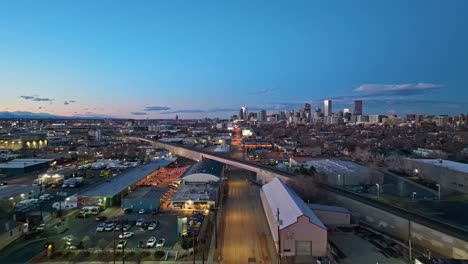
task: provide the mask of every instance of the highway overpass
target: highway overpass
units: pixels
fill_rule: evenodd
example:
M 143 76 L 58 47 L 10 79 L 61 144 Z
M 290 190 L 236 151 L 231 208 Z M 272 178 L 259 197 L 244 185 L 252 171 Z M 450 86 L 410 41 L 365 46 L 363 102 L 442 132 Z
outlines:
M 316 181 L 315 184 L 328 196 L 328 200 L 337 205 L 345 207 L 351 211 L 354 217 L 358 219 L 360 223 L 364 224 L 378 230 L 382 233 L 408 244 L 409 238 L 411 238 L 412 244 L 422 248 L 426 248 L 441 255 L 451 258 L 460 259 L 468 259 L 468 230 L 457 226 L 453 225 L 392 205 L 387 204 L 363 195 L 351 192 L 323 182 Z M 163 143 L 148 139 L 135 137 L 127 137 L 130 139 L 144 141 L 150 143 L 154 146 L 162 149 L 166 149 L 177 155 L 196 161 L 204 159 L 210 159 L 251 171 L 256 173 L 257 181 L 261 183 L 266 183 L 270 181 L 275 177 L 279 177 L 285 180 L 294 177 L 295 175 L 243 160 L 239 160 L 224 156 L 220 154 L 209 152 L 199 149 L 190 148 L 182 145 Z

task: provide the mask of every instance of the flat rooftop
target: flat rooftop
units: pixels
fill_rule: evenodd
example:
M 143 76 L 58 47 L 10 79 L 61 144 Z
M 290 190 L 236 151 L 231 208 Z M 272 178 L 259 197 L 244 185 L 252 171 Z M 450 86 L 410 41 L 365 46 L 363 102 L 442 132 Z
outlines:
M 140 187 L 132 192 L 123 199 L 159 199 L 166 193 L 169 188 L 149 187 Z
M 444 167 L 451 170 L 459 171 L 464 173 L 468 173 L 468 164 L 457 162 L 447 160 L 431 159 L 413 159 L 411 160 L 425 163 L 430 164 L 435 166 Z
M 113 197 L 123 191 L 123 190 L 136 183 L 158 169 L 164 167 L 168 165 L 176 160 L 176 158 L 167 158 L 153 161 L 148 164 L 140 166 L 141 167 L 130 168 L 116 176 L 112 178 L 110 182 L 104 182 L 80 194 L 82 196 L 92 197 L 93 196 L 109 197 Z
M 5 186 L 0 186 L 0 200 L 9 199 L 7 198 L 14 197 L 20 195 L 24 193 L 25 194 L 31 191 L 35 191 L 39 192 L 39 188 L 38 186 L 26 185 L 3 185 Z
M 363 169 L 364 167 L 356 163 L 349 161 L 345 161 L 334 159 L 309 159 L 300 157 L 302 158 L 293 158 L 298 161 L 306 163 L 307 165 L 311 165 L 316 168 L 319 172 L 328 174 L 333 173 L 337 174 L 342 173 L 351 173 L 359 171 Z
M 176 193 L 172 196 L 171 201 L 174 202 L 185 202 L 190 200 L 196 202 L 215 201 L 218 187 L 218 185 L 194 184 L 190 184 L 188 185 L 182 185 Z
M 16 159 L 14 160 L 2 163 L 0 163 L 0 169 L 11 168 L 24 168 L 30 166 L 36 165 L 53 161 L 53 159 Z

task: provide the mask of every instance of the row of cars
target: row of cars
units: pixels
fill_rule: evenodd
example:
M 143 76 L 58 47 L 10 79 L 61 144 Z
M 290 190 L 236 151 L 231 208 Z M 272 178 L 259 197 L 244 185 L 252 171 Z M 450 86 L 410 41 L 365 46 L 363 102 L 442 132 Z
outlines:
M 156 247 L 156 249 L 161 249 L 165 246 L 166 242 L 166 239 L 162 238 L 158 240 L 153 236 L 148 239 L 146 243 L 146 248 L 152 248 Z M 122 233 L 124 234 L 119 235 L 120 240 L 117 245 L 117 249 L 120 249 L 125 248 L 126 244 L 127 246 L 127 242 L 126 238 L 133 236 L 133 233 L 129 232 Z M 139 247 L 143 247 L 145 246 L 141 246 L 141 242 L 139 246 Z
M 124 223 L 110 221 L 106 221 L 99 224 L 96 229 L 97 232 L 110 231 L 126 231 L 130 230 L 132 226 L 131 223 L 124 224 Z

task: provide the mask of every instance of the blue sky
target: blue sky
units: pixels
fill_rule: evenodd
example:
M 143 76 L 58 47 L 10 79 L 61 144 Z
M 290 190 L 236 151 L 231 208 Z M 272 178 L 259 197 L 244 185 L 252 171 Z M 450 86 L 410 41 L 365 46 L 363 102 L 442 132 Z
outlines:
M 353 99 L 363 99 L 365 113 L 408 113 L 453 114 L 468 112 L 468 33 L 467 1 L 204 1 L 3 1 L 0 6 L 0 111 L 19 111 L 44 112 L 63 115 L 104 115 L 140 118 L 172 118 L 177 114 L 182 118 L 228 116 L 237 112 L 239 107 L 245 105 L 252 109 L 266 109 L 271 113 L 280 110 L 298 109 L 306 102 L 311 102 L 313 108 L 322 107 L 322 99 L 334 99 L 334 112 L 352 106 Z

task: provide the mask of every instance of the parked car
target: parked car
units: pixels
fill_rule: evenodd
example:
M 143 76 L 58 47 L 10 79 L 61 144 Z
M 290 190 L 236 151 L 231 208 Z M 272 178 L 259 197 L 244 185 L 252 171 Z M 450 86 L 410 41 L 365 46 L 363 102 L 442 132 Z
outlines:
M 131 214 L 133 211 L 133 209 L 129 208 L 125 208 L 124 210 L 124 214 Z
M 145 219 L 141 218 L 136 222 L 136 226 L 142 226 L 144 222 L 144 220 Z
M 166 239 L 162 238 L 160 239 L 159 239 L 156 245 L 156 248 L 162 249 L 160 248 L 164 247 L 165 243 L 166 243 Z
M 108 218 L 105 216 L 98 216 L 94 219 L 98 222 L 106 221 Z
M 130 232 L 124 232 L 123 234 L 119 234 L 119 238 L 121 239 L 126 238 L 128 238 L 134 235 L 134 233 Z
M 122 228 L 123 227 L 119 224 L 117 224 L 114 229 L 116 231 L 120 231 Z
M 123 231 L 127 231 L 130 230 L 131 226 L 132 225 L 127 224 L 123 226 Z
M 125 247 L 126 245 L 126 240 L 120 240 L 117 245 L 117 249 L 121 249 Z
M 155 246 L 156 242 L 156 238 L 154 237 L 150 237 L 147 242 L 146 245 L 147 248 L 153 248 Z
M 107 224 L 105 228 L 106 231 L 112 231 L 114 228 L 114 224 L 112 223 L 108 224 Z
M 89 215 L 87 214 L 82 214 L 80 213 L 76 215 L 75 218 L 79 219 L 83 219 L 88 218 Z
M 46 226 L 43 222 L 42 224 L 40 224 L 37 228 L 36 226 L 36 231 L 44 231 Z
M 102 223 L 101 224 L 100 223 L 96 229 L 97 232 L 101 232 L 104 231 L 105 227 L 106 229 L 106 224 Z
M 137 212 L 140 214 L 143 214 L 147 211 L 145 209 L 141 209 Z
M 152 223 L 148 226 L 148 230 L 153 230 L 157 227 L 156 223 Z

